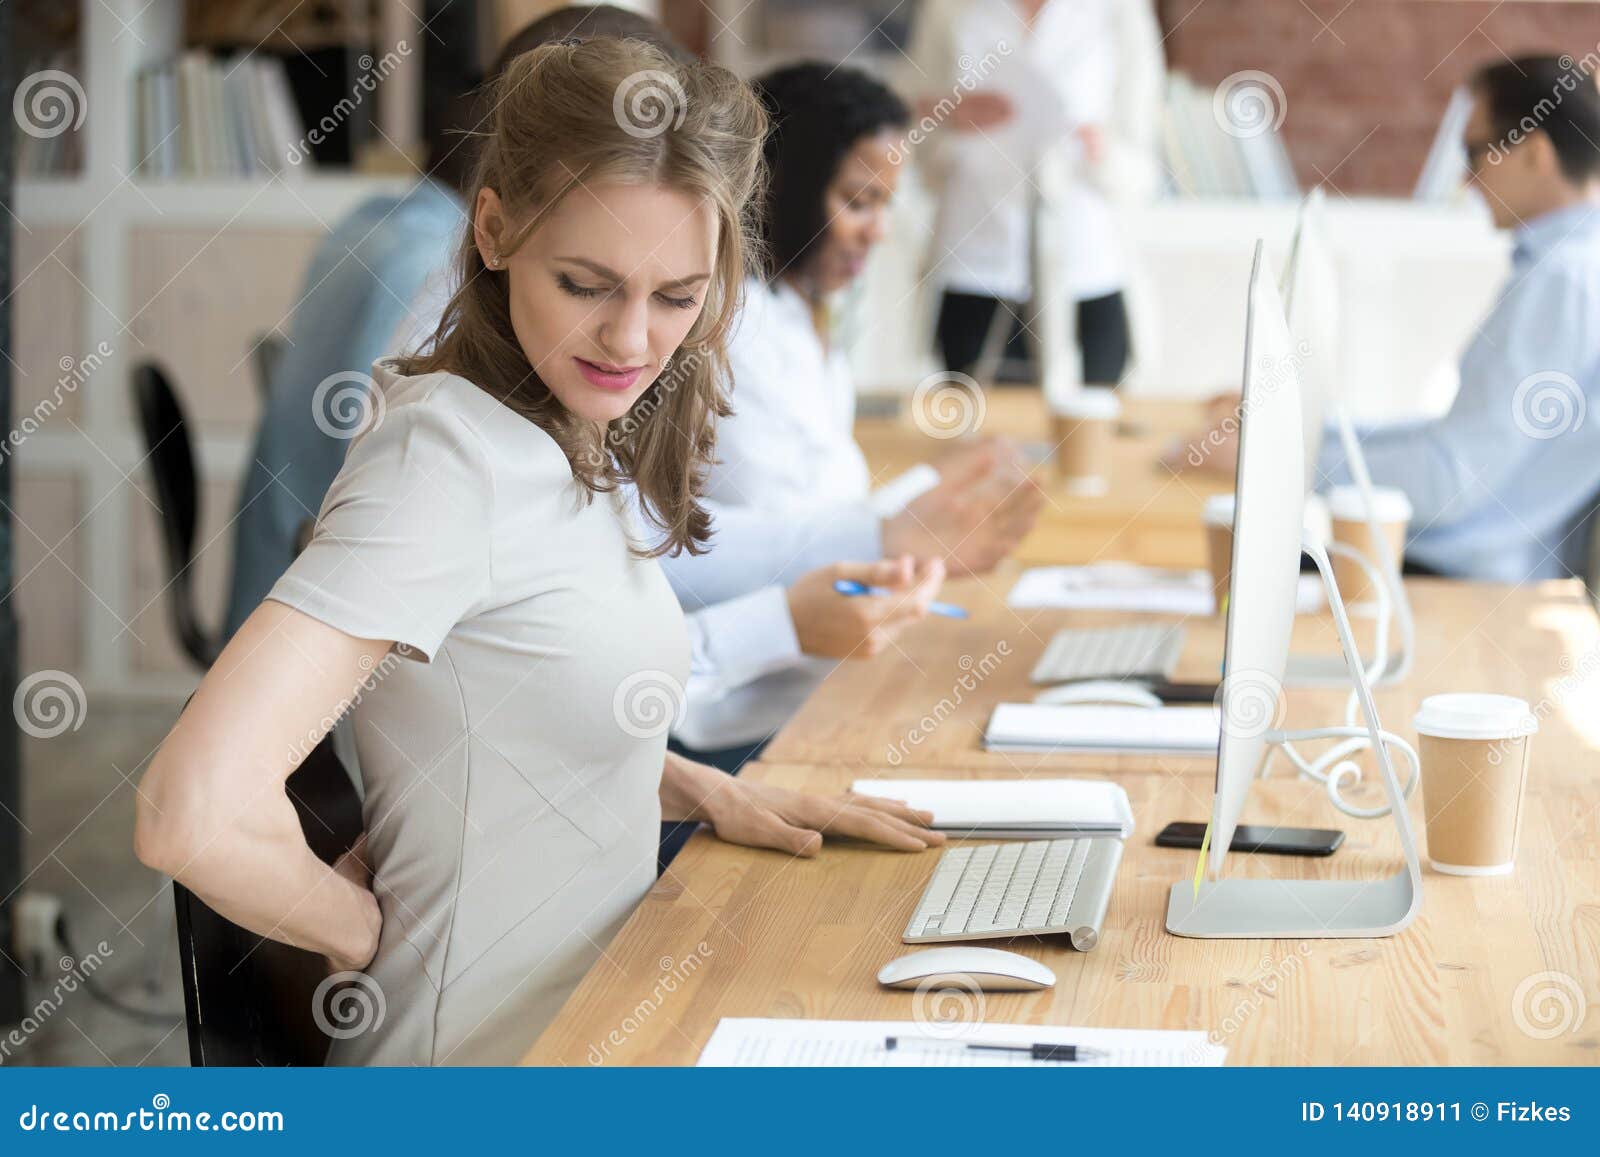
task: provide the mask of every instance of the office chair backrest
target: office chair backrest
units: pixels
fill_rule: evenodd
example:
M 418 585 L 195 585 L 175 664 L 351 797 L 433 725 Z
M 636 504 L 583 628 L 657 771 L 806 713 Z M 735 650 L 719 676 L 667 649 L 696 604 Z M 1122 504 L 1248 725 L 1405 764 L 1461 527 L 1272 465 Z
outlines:
M 136 408 L 145 439 L 147 455 L 161 513 L 161 531 L 170 574 L 169 593 L 174 625 L 185 652 L 203 668 L 210 666 L 220 649 L 219 639 L 205 631 L 198 620 L 192 588 L 192 569 L 194 546 L 199 517 L 199 490 L 193 449 L 182 406 L 168 378 L 156 364 L 147 362 L 135 368 L 133 384 Z
M 253 348 L 253 358 L 257 388 L 260 397 L 264 400 L 268 397 L 273 377 L 287 348 L 287 343 L 284 337 L 276 332 L 270 331 L 259 336 Z
M 1600 515 L 1591 515 L 1587 532 L 1588 542 L 1582 578 L 1596 610 L 1600 612 Z M 1595 509 L 1592 502 L 1590 509 Z
M 191 1063 L 196 1066 L 321 1066 L 331 1039 L 320 1025 L 337 1025 L 338 1017 L 319 1014 L 314 1005 L 327 970 L 322 956 L 253 934 L 219 915 L 185 887 L 174 882 L 177 922 Z M 286 786 L 311 849 L 328 864 L 354 844 L 363 830 L 362 806 L 352 781 L 334 751 L 330 733 L 289 779 Z

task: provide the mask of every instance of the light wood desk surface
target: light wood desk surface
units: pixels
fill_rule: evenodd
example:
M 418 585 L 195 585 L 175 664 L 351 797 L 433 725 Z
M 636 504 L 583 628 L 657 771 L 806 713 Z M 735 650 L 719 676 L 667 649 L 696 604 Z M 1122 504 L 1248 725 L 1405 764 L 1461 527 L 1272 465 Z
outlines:
M 1386 725 L 1405 736 L 1420 698 L 1444 690 L 1491 690 L 1525 697 L 1539 714 L 1516 873 L 1508 878 L 1466 879 L 1425 871 L 1421 917 L 1400 936 L 1376 940 L 1202 941 L 1168 936 L 1163 925 L 1169 885 L 1192 876 L 1195 853 L 1154 847 L 1153 835 L 1169 821 L 1209 816 L 1214 761 L 1000 755 L 979 750 L 982 726 L 995 702 L 1029 697 L 1028 672 L 1057 627 L 1117 621 L 1117 616 L 1057 611 L 1014 612 L 1003 605 L 1017 567 L 947 586 L 946 597 L 971 609 L 972 621 L 922 623 L 882 657 L 840 665 L 745 775 L 809 791 L 837 793 L 860 775 L 1002 777 L 1041 773 L 1106 775 L 1127 787 L 1136 815 L 1099 947 L 1079 955 L 1054 940 L 998 942 L 1049 963 L 1059 983 L 1046 993 L 935 996 L 882 990 L 873 977 L 882 964 L 910 949 L 898 940 L 938 854 L 909 855 L 831 843 L 812 861 L 726 845 L 698 833 L 632 916 L 525 1059 L 534 1064 L 692 1064 L 722 1016 L 914 1020 L 918 1018 L 1203 1030 L 1228 1047 L 1229 1064 L 1600 1064 L 1600 623 L 1577 582 L 1517 588 L 1420 580 L 1409 584 L 1418 620 L 1418 656 L 1412 679 L 1377 696 Z M 1274 776 L 1255 785 L 1242 821 L 1345 829 L 1347 843 L 1329 860 L 1235 856 L 1230 874 L 1371 879 L 1395 871 L 1401 855 L 1391 823 L 1351 819 L 1330 807 L 1320 786 L 1293 778 L 1280 760 Z M 1128 554 L 1111 535 L 1093 556 L 1049 555 L 1052 562 L 1134 557 L 1158 565 L 1200 565 L 1199 490 L 1160 486 L 1145 511 L 1120 510 L 1105 523 L 1169 520 L 1163 543 L 1185 526 L 1193 533 L 1198 557 Z M 1179 678 L 1216 679 L 1221 653 L 1221 619 L 1192 619 Z M 1296 690 L 1287 695 L 1288 724 L 1339 721 L 1343 694 Z M 878 468 L 928 457 L 904 431 L 885 427 L 881 445 L 863 437 Z M 1296 649 L 1334 649 L 1325 614 L 1298 622 Z M 1153 454 L 1161 436 L 1123 446 L 1126 468 Z M 963 677 L 981 669 L 986 677 L 944 709 Z M 1409 810 L 1423 849 L 1426 834 L 1419 792 Z M 1000 405 L 989 412 L 996 424 L 1029 419 Z M 1346 794 L 1357 803 L 1377 801 L 1370 785 Z M 1003 640 L 1011 653 L 986 664 Z
M 1600 980 L 1600 782 L 1563 789 L 1532 787 L 1517 875 L 1477 881 L 1425 872 L 1423 914 L 1402 936 L 1380 940 L 1206 941 L 1171 937 L 1162 928 L 1168 887 L 1192 874 L 1195 853 L 1154 847 L 1152 835 L 1168 821 L 1204 816 L 1210 787 L 1189 776 L 1131 774 L 1118 777 L 1130 793 L 1138 827 L 1128 844 L 1098 948 L 1080 955 L 1052 940 L 995 942 L 1048 963 L 1058 977 L 1056 988 L 1039 993 L 925 994 L 881 989 L 874 978 L 881 965 L 911 949 L 898 940 L 939 853 L 909 855 L 835 844 L 811 861 L 733 847 L 698 833 L 631 918 L 525 1059 L 536 1064 L 692 1065 L 720 1018 L 729 1016 L 1026 1023 L 1204 1030 L 1227 1047 L 1229 1064 L 1592 1064 L 1600 1062 L 1600 1017 L 1590 1015 L 1587 1028 L 1540 1040 L 1553 983 L 1538 974 L 1558 972 L 1593 998 Z M 1392 871 L 1400 853 L 1390 825 L 1347 821 L 1348 843 L 1329 861 L 1256 856 L 1230 869 L 1247 875 L 1373 877 Z M 1331 817 L 1316 785 L 1282 778 L 1257 785 L 1245 817 L 1249 821 L 1325 826 Z M 843 790 L 854 774 L 850 769 L 756 764 L 744 774 L 818 793 Z
M 1075 564 L 1114 559 L 1163 566 L 1205 566 L 1206 545 L 1198 514 L 1208 495 L 1231 492 L 1232 478 L 1207 471 L 1174 472 L 1159 462 L 1162 453 L 1181 436 L 1192 435 L 1202 421 L 1202 406 L 1190 399 L 1127 398 L 1120 432 L 1113 442 L 1107 493 L 1092 497 L 1071 494 L 1046 471 L 1042 476 L 1048 501 L 1033 533 L 1022 543 L 1015 557 L 1025 563 Z M 893 418 L 862 418 L 856 423 L 856 436 L 871 466 L 875 484 L 883 483 L 919 462 L 935 462 L 956 444 L 920 430 L 908 401 L 905 411 Z M 1018 388 L 988 390 L 983 419 L 976 433 L 1002 435 L 1043 448 L 1054 444 L 1050 420 L 1038 390 Z
M 986 578 L 947 584 L 944 596 L 970 610 L 970 621 L 930 619 L 902 634 L 896 647 L 872 660 L 842 663 L 772 740 L 762 755 L 768 762 L 837 765 L 864 769 L 933 767 L 986 769 L 1022 775 L 1155 768 L 1212 774 L 1214 760 L 989 752 L 982 748 L 982 733 L 996 703 L 1029 701 L 1039 689 L 1028 680 L 1033 666 L 1057 628 L 1108 624 L 1142 617 L 1098 612 L 1011 609 L 1003 604 L 1017 569 L 1011 565 Z M 1424 696 L 1451 691 L 1484 690 L 1567 704 L 1544 720 L 1539 744 L 1546 756 L 1559 751 L 1563 775 L 1600 777 L 1600 623 L 1577 582 L 1552 582 L 1521 588 L 1430 579 L 1407 579 L 1417 623 L 1416 659 L 1411 676 L 1401 685 L 1379 689 L 1375 698 L 1386 727 L 1410 737 L 1412 717 Z M 1221 672 L 1223 618 L 1208 616 L 1180 620 L 1187 635 L 1176 678 L 1216 682 Z M 1346 693 L 1338 690 L 1292 689 L 1285 694 L 1284 726 L 1342 724 Z M 1309 653 L 1336 653 L 1331 617 L 1324 611 L 1296 618 L 1295 649 Z M 1369 783 L 1370 798 L 1352 793 L 1365 807 L 1382 802 L 1376 784 Z M 1355 622 L 1359 640 L 1370 647 L 1370 622 Z M 1575 728 L 1585 712 L 1596 718 L 1585 736 Z M 1580 693 L 1562 690 L 1581 683 Z
M 908 1020 L 952 1016 L 991 1021 L 1205 1030 L 1228 1047 L 1230 1064 L 1600 1064 L 1600 710 L 1600 624 L 1575 582 L 1524 589 L 1420 581 L 1412 589 L 1423 621 L 1416 676 L 1405 688 L 1381 696 L 1391 727 L 1409 736 L 1413 702 L 1433 690 L 1491 688 L 1527 697 L 1539 714 L 1517 872 L 1509 878 L 1465 879 L 1424 871 L 1424 904 L 1420 918 L 1398 938 L 1339 941 L 1186 941 L 1163 931 L 1167 889 L 1193 872 L 1194 853 L 1154 847 L 1153 834 L 1171 820 L 1202 820 L 1209 815 L 1212 767 L 1200 761 L 1122 760 L 1028 765 L 928 745 L 897 769 L 846 760 L 822 767 L 768 758 L 743 774 L 813 792 L 841 792 L 859 775 L 1012 777 L 1020 773 L 1093 770 L 1126 786 L 1138 827 L 1128 843 L 1100 946 L 1080 955 L 1052 940 L 1001 942 L 1050 964 L 1059 980 L 1045 993 L 925 996 L 879 989 L 874 972 L 907 949 L 898 940 L 938 854 L 906 855 L 832 843 L 812 862 L 738 848 L 696 834 L 526 1058 L 540 1064 L 692 1064 L 721 1016 Z M 1254 787 L 1243 822 L 1343 828 L 1347 843 L 1332 859 L 1236 858 L 1228 870 L 1242 875 L 1372 878 L 1394 871 L 1401 857 L 1391 823 L 1350 819 L 1332 809 L 1319 786 L 1292 778 L 1280 762 L 1274 775 Z M 891 654 L 836 671 L 785 735 L 821 750 L 850 743 L 871 755 L 918 692 L 908 659 Z M 1290 709 L 1338 710 L 1338 694 L 1292 692 Z M 923 662 L 942 650 L 946 670 L 956 670 L 953 641 L 930 635 Z M 1426 848 L 1420 792 L 1410 803 L 1411 822 Z M 1584 1012 L 1571 1030 L 1549 1035 L 1550 1019 L 1574 1015 Z M 1004 679 L 1025 677 L 1031 653 L 1019 653 Z M 934 735 L 960 736 L 963 722 L 952 717 Z M 1376 799 L 1376 788 L 1349 794 L 1360 803 Z
M 995 703 L 1029 701 L 1040 688 L 1029 683 L 1030 672 L 1057 629 L 1133 621 L 1134 615 L 1053 610 L 1012 610 L 1004 600 L 1021 567 L 1011 563 L 982 578 L 947 583 L 940 597 L 969 611 L 968 621 L 932 618 L 904 632 L 888 652 L 867 662 L 848 661 L 835 670 L 770 742 L 762 757 L 770 762 L 875 767 L 981 767 L 1027 774 L 1040 768 L 1150 768 L 1153 762 L 1169 769 L 1210 767 L 1212 762 L 1182 758 L 1155 760 L 1150 756 L 1102 757 L 984 752 L 981 737 Z M 1206 618 L 1186 621 L 1186 641 L 1176 678 L 1216 682 L 1222 647 L 1222 619 Z

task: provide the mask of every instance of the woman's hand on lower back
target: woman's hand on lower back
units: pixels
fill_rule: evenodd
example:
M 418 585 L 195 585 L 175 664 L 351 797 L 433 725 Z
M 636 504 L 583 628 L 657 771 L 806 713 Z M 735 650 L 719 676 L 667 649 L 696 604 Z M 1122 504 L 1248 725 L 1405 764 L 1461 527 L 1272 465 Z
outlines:
M 330 974 L 347 971 L 360 971 L 365 969 L 375 954 L 381 926 L 381 912 L 372 888 L 374 874 L 368 849 L 367 835 L 364 831 L 357 841 L 331 865 L 333 872 L 348 881 L 371 898 L 370 908 L 362 901 L 363 914 L 366 918 L 371 931 L 370 939 L 372 950 L 364 959 L 347 959 L 334 955 L 325 956 Z

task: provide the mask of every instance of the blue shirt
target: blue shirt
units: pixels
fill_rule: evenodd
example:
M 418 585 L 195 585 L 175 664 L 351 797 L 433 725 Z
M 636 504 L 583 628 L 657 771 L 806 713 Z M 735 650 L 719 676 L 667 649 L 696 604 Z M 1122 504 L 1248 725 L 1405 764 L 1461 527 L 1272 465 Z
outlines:
M 1510 279 L 1460 359 L 1460 389 L 1448 412 L 1438 419 L 1365 429 L 1359 437 L 1375 484 L 1404 490 L 1414 509 L 1406 556 L 1438 572 L 1463 578 L 1510 583 L 1582 574 L 1595 503 L 1600 496 L 1600 204 L 1584 203 L 1539 216 L 1516 231 Z M 1333 484 L 1351 481 L 1340 439 L 1330 432 L 1319 459 L 1319 470 Z
M 316 516 L 326 492 L 342 466 L 349 440 L 335 418 L 350 414 L 355 398 L 339 399 L 350 381 L 340 381 L 323 394 L 322 410 L 335 409 L 332 415 L 314 413 L 313 399 L 319 386 L 335 373 L 369 375 L 373 361 L 396 351 L 388 348 L 431 272 L 449 266 L 466 218 L 456 195 L 431 181 L 423 181 L 402 195 L 379 195 L 364 202 L 334 228 L 315 253 L 291 322 L 288 346 L 273 374 L 252 460 L 246 472 L 237 521 L 233 575 L 225 632 L 230 638 L 293 561 L 299 527 Z

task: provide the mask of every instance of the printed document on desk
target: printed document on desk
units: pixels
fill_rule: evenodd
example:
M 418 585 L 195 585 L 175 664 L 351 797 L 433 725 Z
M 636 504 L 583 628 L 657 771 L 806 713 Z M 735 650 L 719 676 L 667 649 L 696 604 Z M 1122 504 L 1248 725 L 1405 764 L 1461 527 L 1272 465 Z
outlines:
M 988 1023 L 973 1026 L 963 1035 L 933 1037 L 927 1026 L 916 1022 L 723 1018 L 697 1060 L 700 1067 L 1040 1067 L 1068 1070 L 1081 1067 L 1147 1066 L 1156 1067 L 1214 1067 L 1223 1065 L 1227 1051 L 1198 1031 L 1136 1030 Z M 1110 1056 L 1077 1062 L 1035 1061 L 1027 1053 L 979 1052 L 960 1047 L 963 1039 L 1028 1046 L 1037 1043 L 1072 1044 L 1106 1051 Z M 917 1044 L 889 1050 L 884 1045 L 887 1037 L 917 1038 Z

